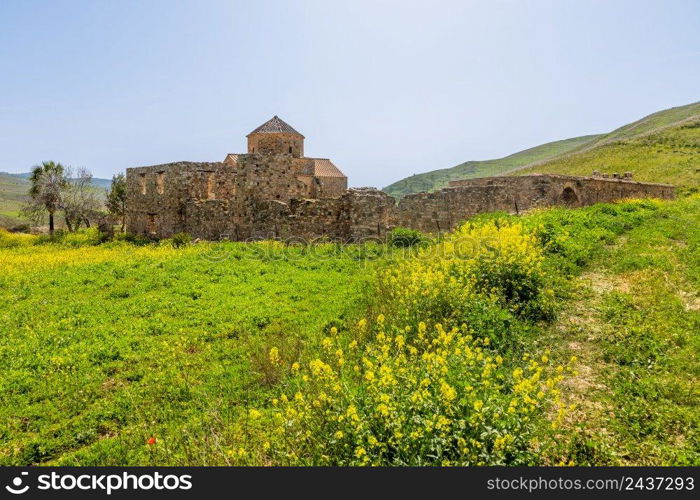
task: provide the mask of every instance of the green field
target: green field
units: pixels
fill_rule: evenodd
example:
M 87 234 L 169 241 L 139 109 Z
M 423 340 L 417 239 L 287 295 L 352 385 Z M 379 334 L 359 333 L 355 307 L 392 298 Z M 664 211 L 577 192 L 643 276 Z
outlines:
M 403 254 L 389 245 L 288 247 L 278 243 L 200 243 L 176 248 L 168 241 L 146 245 L 120 241 L 101 243 L 93 230 L 56 239 L 0 233 L 0 371 L 0 464 L 126 465 L 303 464 L 700 464 L 699 434 L 700 270 L 700 197 L 670 202 L 640 201 L 582 208 L 542 210 L 526 216 L 482 215 L 453 235 Z M 490 242 L 466 260 L 448 258 L 460 238 Z
M 639 180 L 654 182 L 667 182 L 678 185 L 695 187 L 700 185 L 700 137 L 700 102 L 657 112 L 606 134 L 585 136 L 546 144 L 500 159 L 478 162 L 466 162 L 451 168 L 435 170 L 405 178 L 382 189 L 389 194 L 399 197 L 414 193 L 439 189 L 448 185 L 449 181 L 454 180 L 509 174 L 519 175 L 538 172 L 545 173 L 557 173 L 589 176 L 595 169 L 607 173 L 632 171 Z
M 26 200 L 29 184 L 27 180 L 22 178 L 10 175 L 4 173 L 0 173 L 0 227 L 11 227 L 25 223 L 20 216 L 19 212 L 22 205 Z

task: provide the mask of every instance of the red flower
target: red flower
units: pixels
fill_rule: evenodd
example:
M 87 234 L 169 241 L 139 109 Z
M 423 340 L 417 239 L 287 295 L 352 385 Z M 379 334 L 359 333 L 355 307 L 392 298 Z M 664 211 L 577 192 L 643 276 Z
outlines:
M 150 446 L 155 445 L 156 443 L 156 438 L 152 436 L 147 440 L 147 444 Z

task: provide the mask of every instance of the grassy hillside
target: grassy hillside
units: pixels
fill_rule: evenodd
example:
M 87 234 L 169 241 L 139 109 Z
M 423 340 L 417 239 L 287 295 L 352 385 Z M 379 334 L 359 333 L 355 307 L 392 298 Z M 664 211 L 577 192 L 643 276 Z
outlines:
M 26 198 L 29 188 L 28 173 L 12 174 L 4 172 L 0 172 L 0 228 L 8 228 L 27 223 L 19 215 L 20 209 Z M 93 184 L 102 197 L 104 190 L 110 186 L 112 180 L 96 178 L 93 178 Z
M 683 106 L 671 108 L 654 113 L 630 124 L 621 127 L 609 133 L 604 135 L 590 145 L 596 147 L 609 142 L 640 136 L 647 133 L 659 131 L 666 127 L 677 125 L 685 120 L 695 117 L 700 117 L 700 101 Z
M 626 129 L 599 141 L 595 144 L 579 152 L 536 164 L 519 170 L 513 174 L 519 175 L 531 173 L 558 173 L 576 175 L 589 175 L 595 170 L 607 173 L 630 171 L 634 173 L 635 179 L 642 181 L 671 183 L 679 186 L 695 188 L 700 187 L 700 113 L 694 117 L 684 118 L 678 123 L 644 131 L 635 136 L 632 131 L 640 129 Z
M 498 175 L 533 162 L 553 157 L 583 147 L 602 136 L 590 135 L 552 142 L 522 151 L 500 159 L 481 161 L 469 161 L 450 168 L 442 169 L 414 175 L 396 182 L 384 188 L 383 191 L 392 196 L 399 197 L 418 192 L 439 189 L 448 185 L 449 181 L 463 179 Z
M 572 464 L 699 465 L 700 398 L 697 391 L 700 315 L 700 196 L 665 202 L 645 200 L 580 208 L 541 210 L 525 216 L 481 215 L 452 235 L 400 256 L 383 244 L 287 246 L 277 243 L 202 243 L 175 248 L 168 241 L 141 246 L 123 241 L 101 243 L 93 230 L 55 240 L 0 232 L 0 320 L 0 465 L 301 465 Z M 485 245 L 454 245 L 464 237 Z
M 0 173 L 0 227 L 12 227 L 23 223 L 19 215 L 19 210 L 25 199 L 29 186 L 27 179 L 13 174 Z
M 432 171 L 406 178 L 383 189 L 388 194 L 401 197 L 407 194 L 438 189 L 446 186 L 450 180 L 464 179 L 513 173 L 522 174 L 538 172 L 547 173 L 562 173 L 578 175 L 590 175 L 593 170 L 610 173 L 632 171 L 640 181 L 667 182 L 685 186 L 700 186 L 699 153 L 700 130 L 696 122 L 700 119 L 700 102 L 657 112 L 606 134 L 586 136 L 546 144 L 501 159 L 481 162 L 467 162 L 451 168 Z

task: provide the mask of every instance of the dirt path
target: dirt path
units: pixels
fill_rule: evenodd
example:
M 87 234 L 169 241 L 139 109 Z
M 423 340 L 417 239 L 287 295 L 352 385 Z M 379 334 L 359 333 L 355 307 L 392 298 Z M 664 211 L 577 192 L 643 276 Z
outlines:
M 562 393 L 566 405 L 575 404 L 575 411 L 569 412 L 563 428 L 571 430 L 579 427 L 595 415 L 597 421 L 607 411 L 596 397 L 597 393 L 603 392 L 607 390 L 602 374 L 606 368 L 599 345 L 595 341 L 602 332 L 600 323 L 598 320 L 599 308 L 603 295 L 615 289 L 613 277 L 600 272 L 588 272 L 579 277 L 578 282 L 577 298 L 569 304 L 567 308 L 561 315 L 555 327 L 555 334 L 564 339 L 566 360 L 575 355 L 576 359 L 572 364 L 573 375 L 564 380 Z M 597 430 L 602 434 L 606 432 L 603 427 Z

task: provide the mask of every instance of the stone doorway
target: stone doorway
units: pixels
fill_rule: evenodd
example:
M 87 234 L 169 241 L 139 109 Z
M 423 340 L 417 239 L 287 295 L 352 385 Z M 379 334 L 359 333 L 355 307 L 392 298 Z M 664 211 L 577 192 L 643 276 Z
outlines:
M 569 206 L 575 206 L 579 205 L 579 199 L 576 193 L 572 187 L 568 186 L 564 188 L 564 189 L 561 195 L 561 200 L 564 205 Z

